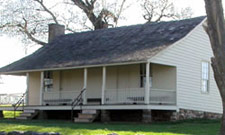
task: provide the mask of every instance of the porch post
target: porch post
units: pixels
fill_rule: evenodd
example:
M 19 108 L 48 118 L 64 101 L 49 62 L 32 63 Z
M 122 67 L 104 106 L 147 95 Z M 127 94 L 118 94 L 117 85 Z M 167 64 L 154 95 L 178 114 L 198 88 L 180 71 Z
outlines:
M 102 91 L 101 100 L 101 104 L 104 104 L 104 100 L 105 96 L 104 97 L 105 93 L 106 79 L 106 68 L 104 65 L 102 73 Z
M 87 88 L 87 75 L 88 73 L 87 68 L 84 68 L 84 84 L 83 88 L 86 89 L 83 94 L 82 96 L 83 100 L 83 104 L 87 104 L 86 94 Z
M 42 70 L 41 74 L 40 83 L 40 105 L 43 105 L 43 98 L 44 84 L 44 73 Z
M 150 74 L 150 62 L 149 62 L 147 63 L 146 64 L 146 79 L 145 92 L 145 104 L 149 104 L 150 94 L 150 84 L 149 80 Z
M 26 102 L 25 100 L 27 106 L 28 104 L 29 106 L 29 73 L 26 73 L 26 86 L 27 84 L 26 89 L 26 100 L 25 98 Z

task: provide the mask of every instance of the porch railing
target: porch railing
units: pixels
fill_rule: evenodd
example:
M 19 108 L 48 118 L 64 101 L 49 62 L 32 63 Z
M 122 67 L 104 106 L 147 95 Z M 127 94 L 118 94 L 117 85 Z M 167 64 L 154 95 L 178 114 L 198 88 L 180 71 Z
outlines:
M 43 95 L 44 104 L 50 104 L 48 105 L 52 104 L 54 105 L 61 104 L 71 104 L 75 96 L 76 98 L 79 95 L 80 91 L 51 91 L 49 92 L 44 92 Z
M 73 122 L 74 118 L 74 112 L 73 112 L 75 107 L 79 105 L 80 105 L 81 108 L 83 104 L 83 99 L 82 98 L 83 94 L 86 90 L 86 88 L 83 88 L 80 92 L 78 96 L 74 98 L 71 104 L 71 119 Z M 81 109 L 82 111 L 82 108 Z
M 20 98 L 15 104 L 12 104 L 12 105 L 14 109 L 14 118 L 16 118 L 16 112 L 19 107 L 22 107 L 22 110 L 24 110 L 25 102 L 25 100 L 27 93 L 24 93 Z
M 144 100 L 145 94 L 145 89 L 143 88 L 127 88 L 125 89 L 107 89 L 105 92 L 105 104 L 144 104 L 145 102 L 145 98 Z M 157 89 L 151 88 L 150 93 L 150 97 L 149 95 L 150 100 L 150 104 L 162 104 L 175 105 L 176 103 L 176 90 L 161 89 Z
M 125 89 L 107 89 L 105 92 L 105 104 L 135 104 L 144 103 L 144 99 L 145 89 L 143 88 L 127 88 Z
M 176 90 L 162 89 L 156 89 L 152 88 L 150 91 L 150 103 L 153 104 L 176 104 Z
M 1 104 L 6 105 L 15 104 L 23 95 L 23 93 L 16 93 L 14 94 L 0 94 L 0 104 L 3 105 Z

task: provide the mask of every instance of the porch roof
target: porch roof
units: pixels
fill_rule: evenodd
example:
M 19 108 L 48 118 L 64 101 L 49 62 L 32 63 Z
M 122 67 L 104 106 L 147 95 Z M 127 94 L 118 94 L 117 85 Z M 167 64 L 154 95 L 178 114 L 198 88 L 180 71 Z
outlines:
M 17 61 L 4 67 L 0 68 L 0 73 L 10 73 L 25 72 L 34 70 L 36 71 L 46 69 L 59 69 L 74 67 L 96 65 L 119 63 L 126 63 L 133 62 L 146 61 L 150 58 L 154 56 L 161 51 L 182 38 L 186 35 L 201 22 L 202 22 L 205 17 L 198 17 L 195 18 L 178 21 L 163 22 L 157 23 L 128 26 L 91 31 L 72 34 L 67 34 L 59 37 L 55 39 L 50 43 L 44 46 L 32 54 Z

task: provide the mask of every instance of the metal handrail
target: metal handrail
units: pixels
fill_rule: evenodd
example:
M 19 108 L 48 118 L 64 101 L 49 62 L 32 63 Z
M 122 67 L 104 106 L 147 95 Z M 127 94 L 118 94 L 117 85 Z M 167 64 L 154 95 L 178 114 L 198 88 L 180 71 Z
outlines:
M 24 111 L 25 98 L 27 93 L 24 93 L 18 101 L 14 104 L 12 104 L 12 105 L 14 109 L 14 119 L 16 116 L 16 112 L 17 110 L 20 106 L 22 103 L 22 108 Z
M 71 104 L 71 120 L 73 121 L 74 114 L 73 113 L 74 109 L 78 104 L 79 106 L 79 103 L 83 100 L 82 97 L 83 94 L 86 89 L 85 87 L 84 89 L 82 89 L 79 95 L 75 98 L 74 99 L 72 103 Z M 81 103 L 80 105 L 82 105 Z

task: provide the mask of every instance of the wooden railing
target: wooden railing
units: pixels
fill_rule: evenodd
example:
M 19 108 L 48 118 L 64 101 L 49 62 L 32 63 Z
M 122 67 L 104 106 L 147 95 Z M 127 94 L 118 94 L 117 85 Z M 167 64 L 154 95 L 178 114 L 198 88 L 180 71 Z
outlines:
M 143 88 L 128 88 L 124 89 L 107 89 L 105 92 L 105 104 L 144 104 L 145 99 L 145 89 Z M 169 104 L 175 105 L 176 103 L 176 90 L 162 89 L 157 89 L 151 88 L 150 91 L 149 100 L 150 98 L 150 104 L 166 104 L 171 105 Z
M 87 88 L 85 88 L 81 90 L 79 95 L 76 97 L 74 99 L 71 105 L 71 119 L 73 122 L 74 116 L 73 112 L 75 107 L 79 105 L 83 106 L 81 105 L 83 105 L 83 101 L 82 98 L 83 94 L 86 89 Z
M 150 91 L 150 103 L 153 104 L 172 104 L 172 105 L 176 104 L 176 90 L 162 89 L 156 89 L 152 88 Z
M 76 98 L 80 93 L 80 91 L 51 91 L 49 92 L 44 92 L 43 95 L 44 104 L 53 105 L 68 104 L 70 105 L 72 102 L 75 96 Z
M 144 104 L 145 102 L 145 88 L 125 88 L 123 89 L 107 89 L 105 90 L 104 99 L 104 103 L 107 104 Z M 73 97 L 79 97 L 81 91 L 59 91 L 55 92 L 44 92 L 44 103 L 50 103 L 47 105 L 59 105 L 61 104 L 66 105 L 64 104 L 69 105 L 73 102 L 75 98 Z M 150 104 L 157 104 L 161 105 L 162 104 L 175 105 L 176 103 L 176 90 L 162 89 L 151 88 L 150 91 L 149 98 Z
M 24 93 L 15 93 L 13 94 L 0 94 L 0 105 L 9 105 L 14 104 L 22 97 Z
M 26 97 L 27 93 L 24 93 L 18 101 L 14 104 L 12 104 L 12 105 L 14 109 L 14 118 L 16 118 L 16 112 L 19 107 L 22 107 L 22 110 L 24 110 L 25 102 Z
M 143 88 L 127 88 L 125 89 L 107 89 L 105 92 L 105 104 L 137 104 L 144 103 L 144 99 L 145 89 Z

